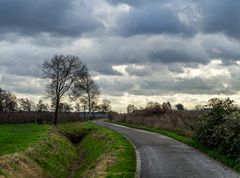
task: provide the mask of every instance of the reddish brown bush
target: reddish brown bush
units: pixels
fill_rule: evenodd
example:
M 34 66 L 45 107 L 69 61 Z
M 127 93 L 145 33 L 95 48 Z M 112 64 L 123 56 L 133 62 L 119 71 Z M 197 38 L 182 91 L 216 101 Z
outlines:
M 179 132 L 184 134 L 191 135 L 192 133 L 192 125 L 204 111 L 199 111 L 193 110 L 195 111 L 181 110 L 170 110 L 163 112 L 158 112 L 156 115 L 156 109 L 154 112 L 147 110 L 138 110 L 136 111 L 135 111 L 131 114 L 115 114 L 112 116 L 112 120 L 118 121 L 135 124 L 142 124 L 151 127 L 158 128 L 167 129 Z

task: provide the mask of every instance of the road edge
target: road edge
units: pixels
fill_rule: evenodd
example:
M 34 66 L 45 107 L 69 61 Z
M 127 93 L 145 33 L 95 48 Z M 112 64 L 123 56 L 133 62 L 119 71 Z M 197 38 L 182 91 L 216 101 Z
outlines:
M 141 160 L 140 153 L 137 149 L 135 145 L 133 143 L 126 135 L 119 132 L 119 131 L 113 130 L 124 136 L 129 142 L 133 147 L 135 151 L 136 159 L 136 167 L 135 178 L 141 178 Z M 93 121 L 94 123 L 99 125 L 101 124 L 97 124 L 99 123 L 97 122 L 110 124 L 112 125 L 126 127 L 126 126 L 116 124 L 108 122 L 102 121 L 97 121 L 99 122 L 94 121 Z M 107 127 L 102 125 L 100 126 Z M 110 127 L 109 129 L 111 129 Z

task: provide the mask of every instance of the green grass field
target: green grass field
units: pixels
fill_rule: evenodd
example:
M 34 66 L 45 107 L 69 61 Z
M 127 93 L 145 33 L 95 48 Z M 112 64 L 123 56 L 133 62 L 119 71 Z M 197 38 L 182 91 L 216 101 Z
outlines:
M 50 126 L 45 125 L 29 124 L 12 124 L 8 125 L 0 125 L 0 156 L 6 154 L 8 154 L 25 150 L 25 149 L 39 140 L 48 128 Z

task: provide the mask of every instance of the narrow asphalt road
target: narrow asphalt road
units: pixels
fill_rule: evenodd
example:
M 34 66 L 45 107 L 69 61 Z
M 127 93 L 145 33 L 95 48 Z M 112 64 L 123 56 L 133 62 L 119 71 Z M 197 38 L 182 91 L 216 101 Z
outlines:
M 141 130 L 104 122 L 100 121 L 97 121 L 94 123 L 110 128 L 119 132 L 128 138 L 133 144 L 136 148 L 136 151 L 139 158 L 138 161 L 139 168 L 138 171 L 138 177 L 145 178 L 240 178 L 240 174 L 239 174 L 217 162 L 211 159 L 207 156 L 191 147 L 168 137 L 155 133 Z

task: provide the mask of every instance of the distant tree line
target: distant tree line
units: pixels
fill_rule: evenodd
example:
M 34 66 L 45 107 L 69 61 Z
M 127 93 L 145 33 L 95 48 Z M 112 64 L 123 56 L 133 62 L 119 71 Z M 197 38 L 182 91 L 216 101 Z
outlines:
M 54 111 L 54 106 L 50 105 L 42 100 L 40 100 L 36 103 L 28 98 L 18 98 L 12 93 L 8 91 L 4 90 L 0 88 L 0 113 L 24 112 L 50 112 Z M 73 106 L 70 103 L 66 102 L 61 102 L 59 105 L 59 112 L 84 112 L 84 105 L 78 102 Z M 106 113 L 111 111 L 111 103 L 109 100 L 103 99 L 102 102 L 95 106 L 93 110 L 95 112 L 101 112 Z
M 144 111 L 150 114 L 154 115 L 166 113 L 172 110 L 185 110 L 185 109 L 182 103 L 177 104 L 173 107 L 171 103 L 169 102 L 164 102 L 161 104 L 158 102 L 148 102 L 146 106 L 147 107 L 144 107 L 140 106 L 139 108 L 132 104 L 129 104 L 127 107 L 127 113 L 131 114 L 132 113 L 139 111 Z

